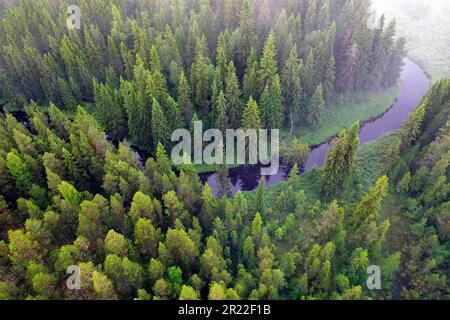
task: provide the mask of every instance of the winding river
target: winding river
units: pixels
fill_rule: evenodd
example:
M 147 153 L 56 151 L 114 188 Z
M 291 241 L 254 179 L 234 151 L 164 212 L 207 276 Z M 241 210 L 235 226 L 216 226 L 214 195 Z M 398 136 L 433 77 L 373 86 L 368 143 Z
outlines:
M 405 64 L 401 76 L 402 85 L 400 93 L 396 101 L 387 112 L 375 119 L 367 121 L 361 126 L 360 133 L 360 141 L 362 145 L 377 139 L 384 133 L 401 128 L 402 123 L 408 116 L 418 105 L 430 86 L 430 80 L 419 66 L 409 59 L 405 59 Z M 235 168 L 229 170 L 229 175 L 231 190 L 233 195 L 239 191 L 250 191 L 256 189 L 261 177 L 260 170 L 260 166 L 243 166 Z M 303 168 L 304 172 L 314 167 L 320 167 L 324 164 L 327 153 L 333 146 L 334 137 L 318 146 L 313 146 L 308 160 Z M 282 164 L 277 174 L 272 176 L 265 176 L 265 182 L 267 188 L 273 185 L 286 180 L 290 169 Z M 208 183 L 214 193 L 218 194 L 217 173 L 205 173 L 200 175 L 202 183 Z M 11 112 L 18 120 L 23 122 L 30 130 L 31 128 L 25 113 L 23 111 Z M 143 153 L 138 155 L 145 159 L 147 155 Z M 3 112 L 3 106 L 0 106 L 0 111 Z
M 385 133 L 401 128 L 402 123 L 408 116 L 418 105 L 430 86 L 431 81 L 426 75 L 420 67 L 411 60 L 407 58 L 401 75 L 402 86 L 398 97 L 396 101 L 388 111 L 376 119 L 365 122 L 361 127 L 360 132 L 360 141 L 362 145 L 375 140 Z M 261 177 L 260 172 L 260 166 L 246 166 L 230 169 L 229 174 L 231 189 L 233 195 L 240 190 L 245 191 L 255 190 Z M 330 140 L 318 146 L 313 147 L 309 158 L 304 167 L 305 172 L 314 167 L 321 167 L 324 163 L 329 150 L 333 147 L 334 137 Z M 286 180 L 289 171 L 288 167 L 282 165 L 277 175 L 265 177 L 265 183 L 267 187 Z M 218 194 L 217 174 L 213 173 L 200 174 L 202 182 L 208 184 L 216 195 Z

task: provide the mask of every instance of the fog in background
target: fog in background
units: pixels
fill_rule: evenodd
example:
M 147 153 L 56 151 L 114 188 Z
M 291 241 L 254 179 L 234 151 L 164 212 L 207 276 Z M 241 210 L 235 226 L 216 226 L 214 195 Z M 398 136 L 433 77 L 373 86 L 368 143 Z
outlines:
M 435 79 L 450 77 L 450 0 L 372 0 L 372 8 L 378 18 L 381 14 L 385 14 L 387 19 L 396 18 L 399 34 L 406 38 L 410 57 L 419 62 L 431 76 Z

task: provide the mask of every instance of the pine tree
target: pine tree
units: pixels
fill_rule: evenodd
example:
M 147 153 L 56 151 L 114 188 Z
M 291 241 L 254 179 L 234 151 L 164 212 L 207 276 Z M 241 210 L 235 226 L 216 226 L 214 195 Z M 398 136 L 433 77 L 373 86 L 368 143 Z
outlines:
M 170 136 L 170 131 L 166 116 L 162 110 L 160 105 L 156 99 L 153 100 L 152 114 L 151 129 L 152 127 L 153 141 L 155 147 L 160 143 L 167 148 L 169 146 Z
M 282 66 L 287 59 L 291 49 L 293 45 L 293 39 L 289 29 L 289 21 L 287 13 L 283 7 L 280 12 L 276 21 L 275 26 L 274 32 L 276 40 L 276 46 L 278 54 L 278 65 Z
M 237 65 L 239 71 L 245 70 L 245 66 L 251 50 L 255 44 L 256 40 L 255 30 L 254 26 L 253 5 L 252 0 L 243 0 L 242 5 L 239 16 L 240 20 L 239 25 L 239 44 L 237 47 L 238 51 L 237 54 Z
M 345 50 L 344 56 L 340 68 L 338 86 L 338 90 L 343 93 L 349 91 L 355 90 L 356 82 L 356 74 L 357 52 L 357 47 L 351 43 Z
M 360 128 L 359 121 L 352 126 L 348 132 L 348 140 L 347 142 L 345 160 L 347 164 L 345 168 L 344 174 L 347 176 L 350 176 L 352 172 L 360 142 L 359 137 L 359 130 Z
M 281 128 L 283 119 L 284 112 L 283 107 L 283 98 L 281 85 L 279 76 L 276 74 L 271 84 L 270 91 L 270 95 L 272 103 L 272 111 L 270 119 L 269 127 L 273 129 L 277 129 Z
M 270 124 L 271 116 L 273 107 L 271 99 L 269 85 L 267 85 L 262 93 L 260 101 L 261 116 L 263 125 L 266 128 L 268 128 Z
M 145 150 L 150 150 L 152 140 L 151 131 L 147 129 L 150 127 L 150 109 L 146 105 L 142 105 L 141 100 L 137 92 L 135 83 L 126 81 L 121 78 L 120 90 L 128 120 L 128 134 L 131 141 L 138 146 Z
M 322 6 L 318 15 L 318 28 L 321 30 L 323 30 L 328 27 L 330 18 L 330 14 L 329 9 L 330 11 L 330 5 L 329 0 L 325 0 L 322 5 Z
M 361 24 L 358 29 L 354 37 L 354 41 L 358 48 L 356 68 L 356 76 L 355 85 L 357 90 L 365 89 L 367 84 L 366 81 L 368 80 L 370 63 L 371 52 L 373 43 L 373 33 L 365 24 Z
M 179 78 L 178 88 L 178 104 L 182 112 L 183 117 L 185 123 L 190 123 L 190 122 L 192 118 L 192 107 L 191 96 L 190 94 L 191 90 L 186 78 L 184 71 L 181 71 Z
M 316 88 L 315 77 L 316 79 L 315 70 L 315 62 L 314 53 L 313 49 L 311 49 L 308 54 L 304 69 L 303 76 L 304 80 L 303 85 L 304 83 L 304 88 L 306 92 L 309 97 L 313 95 L 314 91 Z
M 323 97 L 323 89 L 322 85 L 319 85 L 316 89 L 316 90 L 311 100 L 308 111 L 308 122 L 311 127 L 315 128 L 319 125 L 323 112 L 325 103 Z
M 366 194 L 358 205 L 352 216 L 353 221 L 359 223 L 363 223 L 367 219 L 377 220 L 376 219 L 381 206 L 382 199 L 386 196 L 387 192 L 388 184 L 388 180 L 387 176 L 382 176 L 384 177 L 380 178 L 367 194 Z
M 264 199 L 265 187 L 265 178 L 263 177 L 262 176 L 259 182 L 258 188 L 256 192 L 256 204 L 255 211 L 257 215 L 266 213 L 265 212 L 265 203 Z M 252 230 L 254 229 L 253 226 L 253 222 L 252 225 Z
M 227 73 L 226 87 L 225 96 L 228 107 L 227 111 L 230 128 L 236 128 L 239 126 L 239 122 L 241 117 L 242 109 L 242 103 L 240 99 L 241 91 L 239 86 L 239 82 L 237 77 L 235 67 L 233 62 L 230 62 Z
M 335 60 L 333 55 L 331 55 L 330 59 L 328 62 L 326 70 L 324 84 L 323 83 L 324 90 L 324 94 L 325 100 L 329 100 L 333 97 L 335 89 Z
M 26 164 L 14 150 L 8 153 L 6 158 L 7 162 L 7 167 L 11 175 L 15 180 L 17 189 L 23 193 L 28 193 L 31 189 L 34 178 L 32 173 Z
M 340 194 L 345 186 L 346 181 L 350 178 L 354 165 L 359 144 L 359 123 L 355 123 L 349 131 L 345 130 L 342 131 L 335 143 L 335 147 L 331 150 L 327 156 L 322 179 L 322 188 L 321 192 L 325 199 L 329 200 L 333 197 Z
M 303 111 L 302 100 L 302 89 L 301 85 L 300 74 L 302 67 L 301 63 L 298 58 L 298 50 L 297 45 L 294 45 L 291 50 L 288 58 L 285 63 L 283 71 L 281 76 L 282 80 L 283 95 L 285 99 L 285 119 L 290 128 L 290 133 L 293 134 L 295 128 L 299 123 Z
M 268 37 L 266 41 L 264 46 L 263 55 L 260 62 L 259 71 L 259 84 L 262 91 L 270 83 L 276 74 L 278 70 L 276 57 L 277 57 L 275 46 L 275 36 L 273 32 L 271 32 Z
M 318 11 L 317 4 L 317 0 L 311 0 L 308 5 L 308 9 L 306 13 L 304 27 L 304 34 L 308 34 L 316 29 L 317 22 L 317 15 Z
M 244 110 L 242 118 L 241 125 L 243 129 L 253 129 L 258 130 L 262 128 L 262 126 L 260 118 L 260 113 L 259 108 L 255 100 L 251 97 L 250 98 Z
M 168 96 L 167 101 L 167 105 L 165 111 L 165 115 L 167 120 L 170 121 L 170 132 L 172 132 L 175 130 L 183 128 L 183 120 L 182 116 L 181 111 L 178 104 L 177 103 L 172 97 Z
M 215 128 L 219 130 L 224 134 L 228 126 L 227 102 L 223 91 L 221 91 L 219 95 L 216 99 L 215 106 Z
M 259 95 L 258 72 L 258 63 L 256 54 L 256 50 L 252 46 L 252 48 L 247 59 L 247 68 L 243 80 L 243 97 L 246 102 L 252 95 L 256 99 L 258 99 Z
M 425 113 L 425 106 L 426 105 L 422 104 L 405 120 L 402 126 L 401 137 L 401 144 L 400 149 L 401 151 L 405 150 L 408 146 L 416 140 L 420 132 L 422 123 L 424 121 Z
M 209 86 L 208 65 L 207 60 L 205 55 L 206 47 L 206 40 L 204 36 L 197 41 L 196 50 L 196 54 L 194 62 L 191 68 L 191 77 L 192 87 L 194 102 L 201 112 L 203 116 L 207 115 L 209 111 L 209 103 L 208 99 L 209 93 Z
M 74 96 L 70 87 L 67 83 L 63 78 L 58 78 L 58 84 L 62 102 L 64 103 L 64 108 L 69 111 L 75 111 L 78 104 L 76 99 Z
M 256 29 L 258 33 L 258 38 L 261 39 L 266 39 L 271 27 L 271 14 L 268 0 L 261 0 L 261 3 L 259 4 L 259 8 L 256 21 Z
M 124 139 L 126 135 L 126 122 L 125 113 L 123 109 L 120 94 L 118 91 L 113 89 L 106 84 L 101 84 L 94 80 L 94 94 L 96 105 L 96 113 L 100 123 L 102 124 L 106 131 L 114 141 L 120 141 Z
M 217 87 L 216 88 L 218 91 L 223 90 L 227 79 L 229 62 L 227 56 L 226 49 L 220 44 L 216 51 L 216 79 L 215 79 Z

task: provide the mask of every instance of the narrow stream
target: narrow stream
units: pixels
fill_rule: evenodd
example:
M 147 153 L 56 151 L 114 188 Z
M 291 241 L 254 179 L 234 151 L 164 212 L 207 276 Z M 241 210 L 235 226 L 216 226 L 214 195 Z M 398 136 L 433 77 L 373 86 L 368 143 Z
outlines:
M 361 126 L 360 133 L 360 141 L 362 145 L 377 139 L 383 134 L 395 130 L 400 129 L 403 122 L 418 105 L 430 86 L 431 82 L 421 68 L 410 59 L 405 59 L 405 65 L 401 75 L 402 87 L 397 100 L 389 110 L 378 118 L 367 122 Z M 229 176 L 233 195 L 240 190 L 245 191 L 255 190 L 261 177 L 260 172 L 260 166 L 248 166 L 246 167 L 240 167 L 229 170 Z M 334 138 L 318 146 L 313 147 L 309 158 L 304 167 L 305 171 L 309 170 L 314 167 L 321 167 L 324 163 L 329 150 L 333 147 Z M 277 175 L 265 177 L 265 182 L 267 187 L 286 180 L 289 169 L 285 166 L 281 166 Z M 199 174 L 203 183 L 208 183 L 215 194 L 218 194 L 217 174 L 213 173 Z

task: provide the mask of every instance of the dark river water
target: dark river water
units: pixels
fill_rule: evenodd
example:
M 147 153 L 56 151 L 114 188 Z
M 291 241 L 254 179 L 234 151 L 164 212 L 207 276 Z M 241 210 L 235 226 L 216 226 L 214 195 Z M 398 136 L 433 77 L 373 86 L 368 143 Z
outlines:
M 418 105 L 430 86 L 430 80 L 419 66 L 409 59 L 405 59 L 405 65 L 401 75 L 402 87 L 399 95 L 396 101 L 388 111 L 378 118 L 367 122 L 362 125 L 360 131 L 360 141 L 362 145 L 377 139 L 386 132 L 392 131 L 401 128 L 402 123 L 408 116 Z M 255 190 L 261 177 L 260 170 L 260 166 L 247 166 L 245 167 L 240 167 L 229 170 L 229 175 L 232 193 L 233 195 L 240 190 L 245 191 Z M 321 167 L 324 163 L 329 150 L 333 147 L 333 139 L 330 140 L 318 146 L 313 147 L 309 159 L 302 170 L 306 171 L 314 167 Z M 265 183 L 267 187 L 286 180 L 290 169 L 282 164 L 277 175 L 265 177 Z M 218 194 L 217 174 L 213 173 L 200 174 L 202 182 L 208 184 L 216 195 Z

